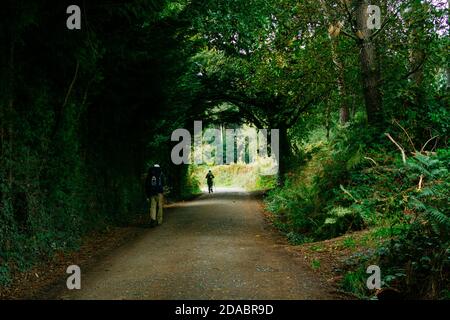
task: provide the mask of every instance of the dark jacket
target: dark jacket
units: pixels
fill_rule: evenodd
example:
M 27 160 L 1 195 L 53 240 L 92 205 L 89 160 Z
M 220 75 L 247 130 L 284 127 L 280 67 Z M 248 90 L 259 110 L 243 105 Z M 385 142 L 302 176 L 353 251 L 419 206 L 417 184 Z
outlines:
M 207 179 L 207 183 L 210 184 L 214 183 L 213 182 L 214 177 L 215 178 L 213 174 L 210 172 L 209 171 L 205 178 Z
M 164 175 L 160 167 L 151 167 L 148 172 L 145 183 L 145 191 L 146 195 L 148 198 L 157 194 L 162 193 L 163 193 L 164 183 Z

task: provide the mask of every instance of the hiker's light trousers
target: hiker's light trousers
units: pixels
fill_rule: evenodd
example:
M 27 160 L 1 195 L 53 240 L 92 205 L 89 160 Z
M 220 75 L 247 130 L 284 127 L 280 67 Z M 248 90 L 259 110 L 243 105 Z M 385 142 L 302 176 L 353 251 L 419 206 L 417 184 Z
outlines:
M 162 224 L 163 218 L 163 194 L 161 193 L 150 197 L 150 213 L 151 219 L 156 220 L 157 220 L 158 224 Z

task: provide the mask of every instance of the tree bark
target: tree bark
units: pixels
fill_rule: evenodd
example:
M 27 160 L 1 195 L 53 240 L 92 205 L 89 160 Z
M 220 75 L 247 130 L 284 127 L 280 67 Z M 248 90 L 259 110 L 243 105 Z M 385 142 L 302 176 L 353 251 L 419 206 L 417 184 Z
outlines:
M 450 68 L 447 68 L 446 72 L 447 78 L 447 90 L 450 90 Z
M 345 125 L 349 120 L 349 110 L 346 99 L 346 90 L 344 74 L 344 69 L 343 64 L 337 52 L 339 30 L 335 29 L 341 26 L 332 26 L 335 33 L 329 34 L 331 45 L 331 52 L 332 58 L 334 63 L 337 76 L 337 86 L 340 98 L 340 121 L 341 125 Z M 326 16 L 330 16 L 327 8 L 323 0 L 320 1 L 324 13 Z
M 416 25 L 414 25 L 413 20 L 415 20 L 410 17 L 407 21 L 408 29 L 410 29 L 410 35 L 409 39 L 410 45 L 409 59 L 410 67 L 410 73 L 409 79 L 414 83 L 416 96 L 415 97 L 415 105 L 421 105 L 423 99 L 422 84 L 424 79 L 423 66 L 425 58 L 425 51 L 423 47 L 425 39 L 424 40 L 425 27 L 424 22 L 416 22 Z M 409 9 L 410 12 L 414 12 L 426 10 L 422 3 L 417 3 L 412 6 Z
M 426 28 L 426 22 L 429 18 L 429 14 L 427 12 L 428 8 L 423 2 L 417 1 L 409 6 L 405 14 L 405 24 L 408 36 L 409 58 L 409 74 L 408 78 L 410 86 L 410 90 L 412 97 L 406 96 L 403 104 L 405 108 L 421 112 L 425 103 L 426 95 L 423 84 L 424 80 L 424 64 L 425 62 L 429 38 Z M 425 130 L 421 130 L 417 131 L 413 128 L 413 134 L 415 141 L 424 141 L 429 137 Z M 404 114 L 406 115 L 408 110 L 404 110 Z
M 450 90 L 450 67 L 448 67 L 446 68 L 447 86 L 447 90 Z M 447 1 L 447 25 L 449 25 L 450 23 L 450 19 L 449 15 L 450 9 L 450 1 L 448 0 Z
M 325 123 L 326 131 L 326 138 L 328 142 L 330 140 L 331 122 L 331 109 L 329 105 L 327 105 L 326 112 L 326 125 Z
M 278 171 L 278 175 L 277 179 L 278 183 L 278 186 L 283 186 L 285 182 L 285 175 L 287 172 L 288 165 L 291 158 L 291 152 L 290 145 L 287 133 L 287 127 L 284 123 L 278 126 L 279 132 L 279 148 Z
M 358 0 L 358 5 L 357 22 L 360 53 L 360 60 L 362 71 L 362 79 L 367 116 L 369 124 L 375 127 L 380 127 L 383 121 L 382 114 L 382 100 L 379 85 L 381 81 L 381 76 L 378 58 L 375 46 L 371 38 L 372 32 L 368 27 L 367 23 L 369 16 L 367 12 L 368 4 L 369 6 L 368 0 Z
M 7 139 L 8 143 L 7 147 L 7 151 L 9 159 L 8 170 L 8 182 L 9 190 L 12 190 L 13 178 L 13 125 L 12 120 L 14 104 L 15 96 L 15 35 L 14 31 L 11 26 L 10 37 L 9 55 L 8 78 L 8 82 L 9 82 L 7 115 L 6 118 L 8 123 L 7 128 Z
M 349 120 L 349 110 L 348 105 L 346 99 L 347 94 L 344 77 L 344 68 L 341 60 L 336 51 L 337 49 L 337 39 L 331 39 L 332 43 L 332 54 L 334 62 L 336 66 L 337 76 L 337 85 L 340 98 L 340 121 L 341 125 L 345 125 Z

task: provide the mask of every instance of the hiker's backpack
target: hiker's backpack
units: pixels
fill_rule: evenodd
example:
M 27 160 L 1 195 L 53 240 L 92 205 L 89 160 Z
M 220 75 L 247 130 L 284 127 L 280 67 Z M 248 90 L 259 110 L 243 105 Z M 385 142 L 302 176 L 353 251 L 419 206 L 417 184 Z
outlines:
M 154 194 L 162 192 L 162 174 L 161 170 L 152 169 L 154 170 L 150 170 L 148 175 L 147 182 L 147 190 L 150 194 Z
M 154 174 L 151 178 L 151 186 L 152 188 L 156 188 L 158 185 L 158 180 L 156 176 Z
M 162 186 L 161 177 L 161 173 L 157 174 L 158 173 L 152 173 L 152 174 L 150 178 L 150 184 L 151 188 L 156 190 Z

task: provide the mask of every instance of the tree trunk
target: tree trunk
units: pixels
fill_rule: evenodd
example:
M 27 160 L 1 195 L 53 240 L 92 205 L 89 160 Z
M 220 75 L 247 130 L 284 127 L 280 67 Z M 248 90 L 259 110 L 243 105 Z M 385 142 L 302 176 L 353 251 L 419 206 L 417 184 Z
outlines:
M 410 69 L 411 75 L 410 73 L 409 79 L 415 84 L 418 94 L 416 102 L 419 103 L 420 97 L 420 89 L 422 85 L 424 77 L 423 69 L 423 65 L 425 57 L 425 52 L 423 47 L 426 40 L 423 36 L 425 32 L 425 27 L 424 22 L 419 22 L 415 21 L 411 16 L 407 21 L 407 25 L 409 30 L 410 30 L 409 34 L 410 50 L 409 55 Z M 417 3 L 408 8 L 410 12 L 414 12 L 426 10 L 426 9 L 422 3 Z
M 447 90 L 449 90 L 450 88 L 450 68 L 448 68 L 446 69 L 447 81 Z
M 349 110 L 346 99 L 346 95 L 347 95 L 344 77 L 344 68 L 341 60 L 337 52 L 338 41 L 336 37 L 331 37 L 332 46 L 331 50 L 333 61 L 334 62 L 337 75 L 337 86 L 339 94 L 340 99 L 339 104 L 340 102 L 340 121 L 341 125 L 345 125 L 349 120 Z
M 12 123 L 14 103 L 15 93 L 15 39 L 14 30 L 11 28 L 10 35 L 9 57 L 8 76 L 9 89 L 8 92 L 8 101 L 7 114 L 6 118 L 8 123 L 7 128 L 7 142 L 7 151 L 9 159 L 8 168 L 8 184 L 9 190 L 12 190 L 13 178 L 13 127 L 13 123 Z
M 333 51 L 332 49 L 333 58 L 337 71 L 337 82 L 338 90 L 340 98 L 340 124 L 345 125 L 349 120 L 349 110 L 348 105 L 346 99 L 347 94 L 346 89 L 344 77 L 344 71 L 342 63 L 337 53 L 336 54 L 336 49 L 337 45 L 336 40 L 332 40 L 333 42 Z
M 287 173 L 287 169 L 289 165 L 289 161 L 291 160 L 291 150 L 289 141 L 287 133 L 287 127 L 284 123 L 278 126 L 279 132 L 279 148 L 278 171 L 278 175 L 277 180 L 280 187 L 284 185 L 285 181 L 285 174 Z
M 358 13 L 357 20 L 360 54 L 360 60 L 362 71 L 362 79 L 367 116 L 369 124 L 375 127 L 380 127 L 383 121 L 382 114 L 382 100 L 379 85 L 381 81 L 381 76 L 378 58 L 375 46 L 371 38 L 372 32 L 368 27 L 367 23 L 369 16 L 367 12 L 368 0 L 358 0 Z
M 349 120 L 349 110 L 346 99 L 346 91 L 344 73 L 344 68 L 341 60 L 337 52 L 338 40 L 339 33 L 341 26 L 339 25 L 337 26 L 332 26 L 334 31 L 329 34 L 330 39 L 331 43 L 331 53 L 333 61 L 337 75 L 337 86 L 340 98 L 340 121 L 341 125 L 345 125 Z M 320 1 L 324 13 L 326 16 L 330 16 L 327 8 L 323 0 Z
M 345 106 L 341 106 L 340 111 L 340 121 L 341 125 L 345 125 L 349 120 L 350 119 L 349 114 L 349 109 L 347 105 L 343 105 Z
M 326 112 L 326 125 L 325 123 L 326 131 L 326 138 L 328 142 L 330 140 L 331 122 L 331 109 L 329 105 L 327 105 Z
M 450 67 L 447 67 L 446 71 L 447 85 L 447 90 L 449 90 L 450 88 Z M 450 22 L 450 18 L 448 12 L 449 14 L 450 6 L 450 1 L 448 0 L 447 1 L 447 26 Z
M 423 64 L 425 56 L 425 54 L 423 50 L 418 48 L 412 48 L 410 54 L 410 69 L 412 73 L 409 78 L 410 78 L 410 80 L 414 82 L 417 87 L 417 88 L 421 88 L 423 81 L 424 77 L 422 64 Z

